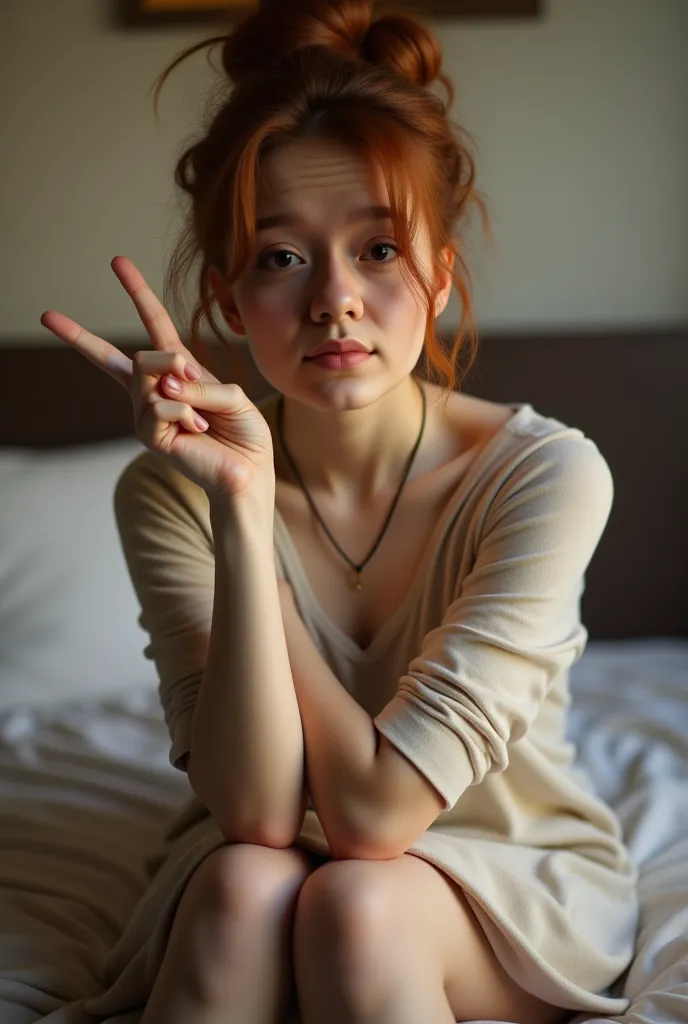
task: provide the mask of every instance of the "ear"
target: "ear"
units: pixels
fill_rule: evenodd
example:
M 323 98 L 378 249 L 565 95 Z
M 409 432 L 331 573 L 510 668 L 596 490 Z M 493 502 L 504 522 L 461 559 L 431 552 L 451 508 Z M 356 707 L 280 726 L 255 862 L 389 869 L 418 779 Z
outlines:
M 448 303 L 453 284 L 452 273 L 455 260 L 455 253 L 451 247 L 446 247 L 440 252 L 449 269 L 440 268 L 438 271 L 437 282 L 437 288 L 435 302 L 435 317 L 439 316 L 445 309 Z
M 219 306 L 221 314 L 233 333 L 243 337 L 247 333 L 245 329 L 231 290 L 227 285 L 221 273 L 214 265 L 209 270 L 209 283 L 214 296 Z

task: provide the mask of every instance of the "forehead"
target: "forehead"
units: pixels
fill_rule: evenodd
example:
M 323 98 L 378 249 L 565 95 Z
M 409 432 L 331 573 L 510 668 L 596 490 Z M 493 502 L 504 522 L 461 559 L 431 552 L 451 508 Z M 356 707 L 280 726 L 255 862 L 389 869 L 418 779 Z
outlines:
M 325 207 L 330 217 L 333 213 L 367 205 L 388 205 L 388 191 L 379 166 L 369 164 L 363 156 L 342 143 L 321 139 L 310 138 L 294 140 L 261 160 L 256 200 L 261 212 L 271 209 Z

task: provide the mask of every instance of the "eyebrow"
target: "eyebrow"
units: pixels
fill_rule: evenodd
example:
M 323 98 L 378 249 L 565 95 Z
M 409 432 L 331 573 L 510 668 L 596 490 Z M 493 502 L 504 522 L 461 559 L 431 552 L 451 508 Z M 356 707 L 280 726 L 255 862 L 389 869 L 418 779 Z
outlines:
M 367 220 L 391 220 L 391 208 L 383 205 L 370 205 L 353 211 L 348 219 L 349 223 Z M 277 213 L 269 216 L 258 218 L 256 225 L 256 231 L 263 231 L 274 227 L 289 226 L 297 226 L 302 222 L 300 218 L 294 214 L 284 213 Z

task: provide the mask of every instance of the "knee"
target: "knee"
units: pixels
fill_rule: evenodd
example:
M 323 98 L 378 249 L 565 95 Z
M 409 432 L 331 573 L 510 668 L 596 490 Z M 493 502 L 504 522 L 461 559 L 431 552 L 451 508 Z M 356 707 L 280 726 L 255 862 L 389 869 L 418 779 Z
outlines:
M 258 916 L 268 908 L 294 899 L 309 871 L 308 862 L 303 852 L 295 848 L 277 849 L 250 844 L 238 843 L 225 845 L 211 853 L 198 868 L 189 885 L 197 911 L 206 918 L 210 915 L 216 919 L 244 919 Z
M 275 849 L 247 844 L 228 844 L 209 854 L 195 871 L 184 891 L 171 930 L 166 956 L 174 966 L 168 969 L 177 980 L 183 980 L 187 992 L 200 1006 L 216 1006 L 225 989 L 228 968 L 245 963 L 245 948 L 260 948 L 265 934 L 280 934 L 290 927 L 296 894 L 310 868 L 306 855 L 296 848 Z
M 295 936 L 301 945 L 318 946 L 323 950 L 336 947 L 339 953 L 367 959 L 373 950 L 389 947 L 398 931 L 399 923 L 394 911 L 394 901 L 385 882 L 384 872 L 376 870 L 376 862 L 345 860 L 328 862 L 312 873 L 301 888 L 296 909 Z

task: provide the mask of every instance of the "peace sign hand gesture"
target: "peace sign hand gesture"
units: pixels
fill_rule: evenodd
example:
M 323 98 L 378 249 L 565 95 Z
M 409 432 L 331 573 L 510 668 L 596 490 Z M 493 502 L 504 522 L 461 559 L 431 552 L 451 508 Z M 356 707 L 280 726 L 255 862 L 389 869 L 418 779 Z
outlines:
M 168 460 L 179 471 L 201 487 L 211 496 L 236 496 L 248 490 L 258 477 L 263 482 L 274 482 L 274 459 L 271 432 L 263 416 L 236 383 L 222 384 L 198 362 L 182 343 L 167 312 L 134 264 L 124 257 L 115 257 L 110 265 L 132 300 L 156 351 L 143 350 L 136 353 L 133 360 L 103 339 L 89 332 L 71 319 L 56 311 L 46 311 L 41 318 L 42 325 L 83 354 L 88 359 L 111 376 L 128 391 L 132 401 L 136 436 L 150 451 Z M 201 409 L 207 421 L 207 428 L 197 422 L 194 408 Z M 180 390 L 174 391 L 171 382 L 176 379 Z

